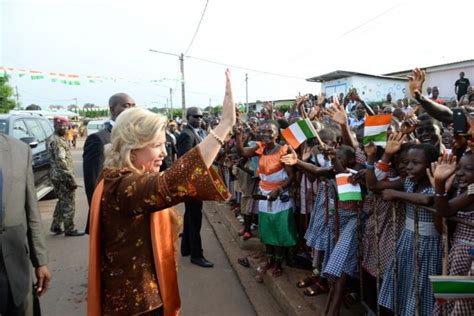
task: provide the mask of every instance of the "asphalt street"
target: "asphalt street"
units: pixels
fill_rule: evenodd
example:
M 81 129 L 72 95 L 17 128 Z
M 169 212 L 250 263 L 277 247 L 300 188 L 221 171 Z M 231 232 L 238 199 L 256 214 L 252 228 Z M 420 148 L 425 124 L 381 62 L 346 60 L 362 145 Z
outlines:
M 215 264 L 215 268 L 205 269 L 189 263 L 189 257 L 179 259 L 179 282 L 182 305 L 182 315 L 211 315 L 224 315 L 228 316 L 255 315 L 255 311 L 249 301 L 234 271 L 231 267 L 225 254 L 205 217 L 203 217 L 203 226 L 201 234 L 203 239 L 203 247 L 207 258 Z M 87 280 L 88 262 L 88 236 L 76 237 L 54 236 L 49 231 L 56 200 L 44 200 L 39 202 L 49 251 L 50 262 L 49 267 L 53 275 L 52 282 L 49 291 L 41 298 L 42 314 L 48 316 L 79 315 L 86 315 Z M 77 228 L 83 230 L 87 219 L 88 206 L 84 188 L 80 187 L 76 192 L 76 208 L 75 223 Z M 83 141 L 79 140 L 77 149 L 72 149 L 75 173 L 77 178 L 77 183 L 83 186 L 82 165 L 82 149 Z M 182 204 L 176 207 L 182 212 L 185 208 Z

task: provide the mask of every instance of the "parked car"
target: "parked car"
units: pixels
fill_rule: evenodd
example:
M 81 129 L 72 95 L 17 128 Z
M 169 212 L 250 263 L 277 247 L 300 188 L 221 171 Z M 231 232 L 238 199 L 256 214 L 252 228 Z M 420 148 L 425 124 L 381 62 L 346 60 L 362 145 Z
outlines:
M 95 133 L 98 132 L 104 128 L 105 128 L 104 123 L 108 122 L 106 121 L 108 120 L 91 120 L 93 121 L 89 121 L 86 127 L 87 136 Z
M 2 114 L 0 117 L 0 132 L 8 135 L 26 143 L 31 147 L 33 164 L 33 170 L 38 200 L 53 192 L 53 187 L 49 177 L 50 164 L 46 146 L 46 140 L 54 131 L 53 125 L 46 117 L 35 115 L 13 114 Z

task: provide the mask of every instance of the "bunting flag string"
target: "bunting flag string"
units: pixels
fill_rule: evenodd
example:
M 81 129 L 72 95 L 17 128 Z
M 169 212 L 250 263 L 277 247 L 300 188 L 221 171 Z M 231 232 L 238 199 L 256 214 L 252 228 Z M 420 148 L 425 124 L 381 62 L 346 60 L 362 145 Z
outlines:
M 69 74 L 58 72 L 44 72 L 37 70 L 30 70 L 28 71 L 22 68 L 5 67 L 0 65 L 0 75 L 7 75 L 11 77 L 15 76 L 15 78 L 23 80 L 28 79 L 35 81 L 47 80 L 52 83 L 73 86 L 80 86 L 84 84 L 99 84 L 109 82 L 115 83 L 119 82 L 135 84 L 146 83 L 157 85 L 162 85 L 162 81 L 180 81 L 180 79 L 163 78 L 159 79 L 127 78 L 120 76 L 107 76 L 89 75 Z

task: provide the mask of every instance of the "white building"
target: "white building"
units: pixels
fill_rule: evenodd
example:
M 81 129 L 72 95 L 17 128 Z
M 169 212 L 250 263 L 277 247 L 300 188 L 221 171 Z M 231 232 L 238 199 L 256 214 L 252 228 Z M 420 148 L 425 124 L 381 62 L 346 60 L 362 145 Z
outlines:
M 317 82 L 321 83 L 321 91 L 325 92 L 326 96 L 338 95 L 342 92 L 345 96 L 351 88 L 356 88 L 359 95 L 365 102 L 376 102 L 385 101 L 387 94 L 390 93 L 393 101 L 407 97 L 407 79 L 403 77 L 395 76 L 366 74 L 362 73 L 338 70 L 326 74 L 310 78 L 305 80 L 312 82 Z
M 456 97 L 455 92 L 455 81 L 459 79 L 459 72 L 465 72 L 465 78 L 469 79 L 472 85 L 474 85 L 474 59 L 468 60 L 431 66 L 423 68 L 427 73 L 426 80 L 424 84 L 423 93 L 425 93 L 427 87 L 438 86 L 440 93 L 440 97 L 446 99 L 452 99 Z M 386 74 L 386 76 L 393 76 L 404 77 L 410 74 L 412 70 L 403 70 L 405 71 L 394 72 Z

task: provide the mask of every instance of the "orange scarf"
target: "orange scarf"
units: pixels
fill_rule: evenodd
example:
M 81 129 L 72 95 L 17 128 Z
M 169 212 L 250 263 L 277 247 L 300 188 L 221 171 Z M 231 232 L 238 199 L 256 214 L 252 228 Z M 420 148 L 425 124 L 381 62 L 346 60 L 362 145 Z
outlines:
M 179 315 L 180 309 L 180 300 L 177 277 L 176 250 L 175 244 L 177 244 L 180 227 L 180 220 L 179 216 L 175 210 L 171 208 L 151 213 L 150 219 L 152 244 L 155 267 L 157 274 L 161 297 L 163 304 L 165 316 L 175 316 Z M 100 206 L 104 188 L 104 182 L 102 179 L 97 186 L 91 203 L 90 224 L 90 238 L 89 261 L 88 286 L 88 305 L 87 310 L 88 316 L 102 316 L 101 288 L 100 267 L 101 267 L 100 256 Z

